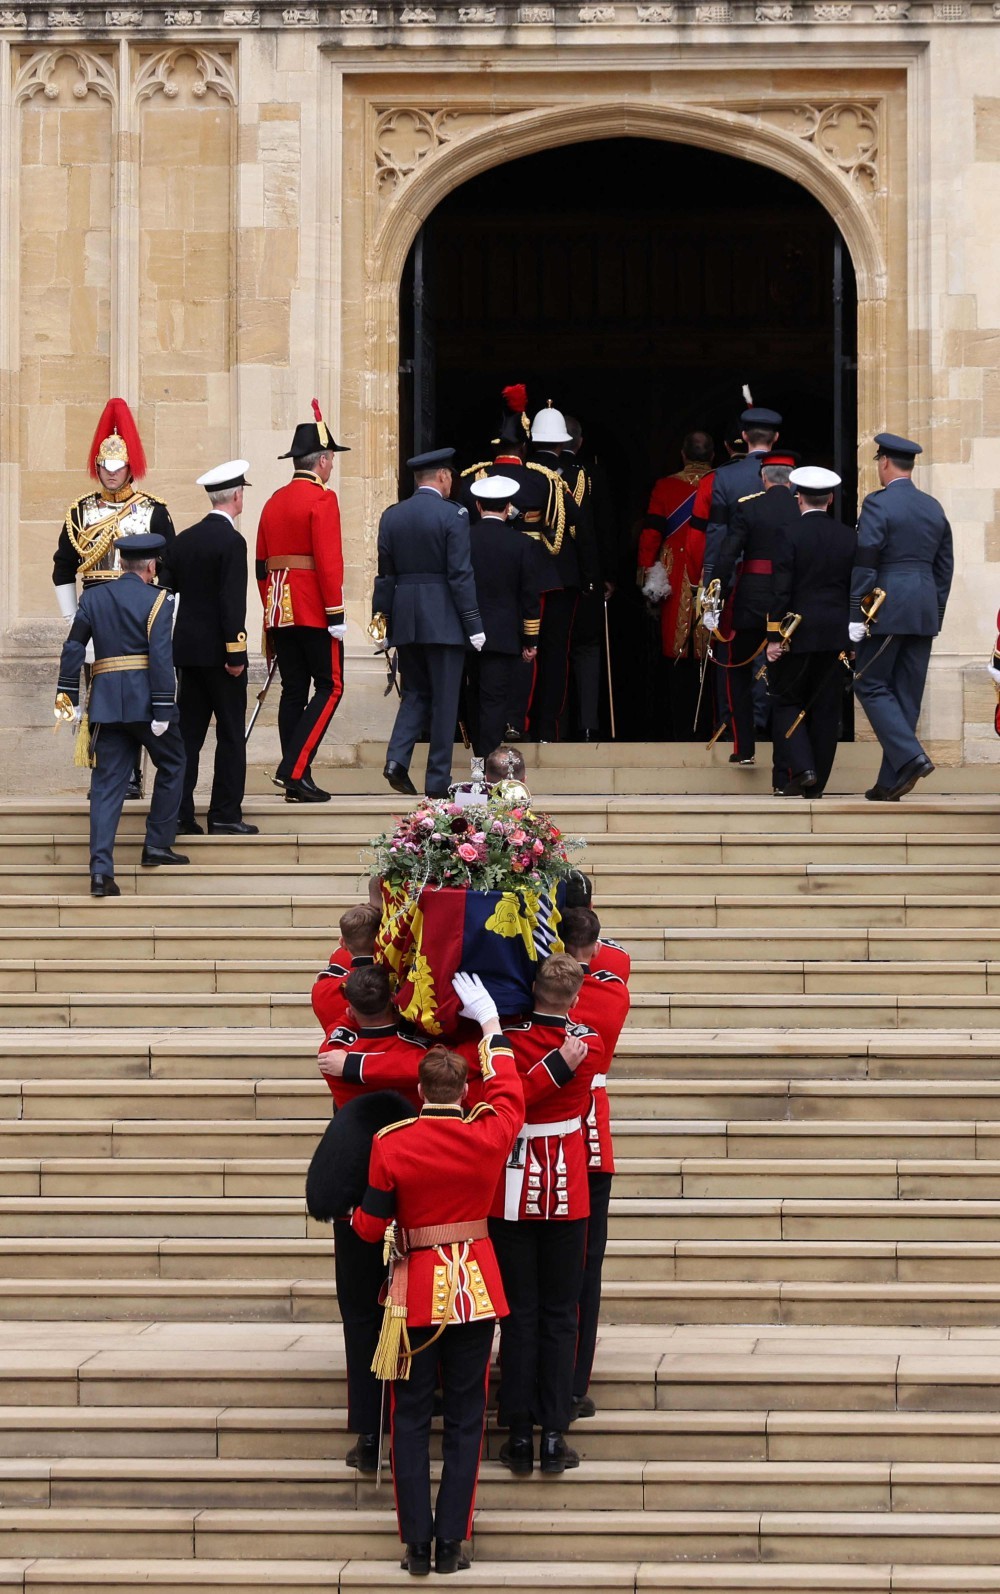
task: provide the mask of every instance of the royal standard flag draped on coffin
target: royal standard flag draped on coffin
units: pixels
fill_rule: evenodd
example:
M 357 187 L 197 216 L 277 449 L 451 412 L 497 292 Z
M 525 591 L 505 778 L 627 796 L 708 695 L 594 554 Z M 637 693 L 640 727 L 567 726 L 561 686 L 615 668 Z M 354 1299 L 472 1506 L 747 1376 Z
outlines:
M 538 961 L 564 948 L 558 932 L 560 916 L 555 891 L 522 888 L 514 891 L 494 891 L 425 885 L 414 899 L 405 885 L 382 883 L 383 912 L 376 956 L 393 970 L 398 982 L 396 1000 L 401 1016 L 431 1035 L 453 1032 L 458 1022 L 458 1000 L 451 986 L 456 971 L 474 969 L 481 977 L 503 1016 L 529 1011 Z

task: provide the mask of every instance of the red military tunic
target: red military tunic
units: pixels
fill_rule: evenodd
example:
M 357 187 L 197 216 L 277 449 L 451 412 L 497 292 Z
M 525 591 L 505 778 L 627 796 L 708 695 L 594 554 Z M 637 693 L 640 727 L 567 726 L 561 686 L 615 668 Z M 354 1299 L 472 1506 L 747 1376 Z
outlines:
M 379 1242 L 392 1219 L 402 1231 L 431 1226 L 481 1223 L 524 1116 L 523 1092 L 513 1056 L 505 1036 L 495 1035 L 482 1042 L 481 1067 L 486 1098 L 466 1115 L 460 1105 L 424 1104 L 419 1116 L 381 1130 L 372 1145 L 368 1191 L 353 1216 L 353 1226 L 364 1241 Z M 482 1237 L 460 1247 L 458 1284 L 449 1321 L 457 1324 L 506 1315 L 507 1303 L 491 1241 Z M 408 1328 L 438 1326 L 452 1279 L 452 1246 L 442 1245 L 410 1251 L 407 1270 L 406 1314 Z
M 427 1041 L 402 1033 L 394 1023 L 379 1026 L 363 1027 L 356 1030 L 343 1026 L 333 1029 L 319 1049 L 318 1056 L 321 1062 L 325 1053 L 332 1050 L 343 1050 L 347 1053 L 342 1078 L 326 1078 L 338 1109 L 367 1090 L 392 1089 L 399 1091 L 419 1110 L 420 1100 L 417 1090 L 419 1064 L 427 1048 Z
M 616 974 L 627 984 L 631 970 L 631 956 L 616 940 L 603 938 L 598 942 L 596 952 L 590 960 L 588 966 L 592 973 L 607 969 Z
M 638 560 L 640 571 L 649 570 L 659 559 L 671 584 L 671 593 L 660 605 L 663 655 L 673 658 L 689 657 L 693 648 L 698 655 L 701 639 L 695 624 L 695 596 L 701 580 L 705 541 L 704 530 L 691 523 L 700 484 L 706 479 L 705 466 L 689 465 L 679 473 L 658 479 L 652 490 L 639 541 Z
M 580 1130 L 589 1109 L 593 1076 L 603 1068 L 604 1048 L 596 1031 L 565 1017 L 536 1013 L 506 1031 L 522 1078 L 526 1110 L 524 1126 L 496 1188 L 489 1216 L 509 1220 L 570 1220 L 589 1216 L 590 1208 L 586 1147 Z M 574 1073 L 563 1057 L 559 1046 L 568 1033 L 586 1041 L 588 1054 Z
M 355 957 L 342 948 L 336 948 L 331 953 L 327 968 L 318 975 L 312 987 L 311 1000 L 315 1016 L 326 1033 L 345 1023 L 349 1004 L 343 993 L 344 982 L 353 969 L 373 965 L 375 960 L 372 956 L 363 955 Z
M 618 975 L 607 970 L 595 970 L 585 964 L 585 978 L 573 1010 L 573 1020 L 598 1032 L 604 1049 L 604 1071 L 593 1076 L 590 1108 L 583 1125 L 588 1155 L 588 1171 L 613 1174 L 615 1170 L 607 1088 L 607 1077 L 630 1006 L 629 988 Z
M 256 545 L 256 572 L 267 629 L 293 626 L 326 627 L 344 622 L 343 577 L 344 573 L 339 506 L 335 492 L 326 489 L 319 477 L 310 472 L 296 470 L 290 482 L 276 491 L 266 502 L 261 513 Z M 290 566 L 280 563 L 287 555 Z

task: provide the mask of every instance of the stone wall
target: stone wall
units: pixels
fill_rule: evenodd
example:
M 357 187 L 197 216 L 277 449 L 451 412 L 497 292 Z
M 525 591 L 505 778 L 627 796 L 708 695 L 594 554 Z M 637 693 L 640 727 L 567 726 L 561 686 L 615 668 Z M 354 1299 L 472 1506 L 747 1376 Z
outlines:
M 0 8 L 0 605 L 0 785 L 73 784 L 48 731 L 54 656 L 62 634 L 48 578 L 51 552 L 66 504 L 87 486 L 83 467 L 92 426 L 109 391 L 133 402 L 151 461 L 148 482 L 183 526 L 204 511 L 194 477 L 210 463 L 240 452 L 254 463 L 245 530 L 252 539 L 259 504 L 287 475 L 277 458 L 316 392 L 337 436 L 353 450 L 339 457 L 349 610 L 348 689 L 334 727 L 346 742 L 385 730 L 391 711 L 363 634 L 378 514 L 395 492 L 399 274 L 416 229 L 444 194 L 478 170 L 552 143 L 630 134 L 694 142 L 775 166 L 813 191 L 845 232 L 858 279 L 860 456 L 870 486 L 871 434 L 884 425 L 922 437 L 928 449 L 919 480 L 944 499 L 954 522 L 960 567 L 945 632 L 936 648 L 924 726 L 936 755 L 952 761 L 993 758 L 992 691 L 981 675 L 999 595 L 1000 305 L 992 222 L 1000 192 L 1000 8 L 977 0 L 766 4 L 292 6 L 110 9 L 87 0 L 71 8 Z M 252 593 L 249 630 L 255 635 L 260 609 Z

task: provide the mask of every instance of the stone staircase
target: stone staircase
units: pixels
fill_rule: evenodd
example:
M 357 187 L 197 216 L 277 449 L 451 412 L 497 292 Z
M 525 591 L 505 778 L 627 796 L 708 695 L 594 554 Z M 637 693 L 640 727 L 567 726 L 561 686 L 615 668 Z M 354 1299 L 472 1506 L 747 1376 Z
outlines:
M 1000 963 L 994 932 L 1000 813 L 984 769 L 937 778 L 960 789 L 874 810 L 854 796 L 782 803 L 717 764 L 702 773 L 715 794 L 658 793 L 651 748 L 599 750 L 577 782 L 571 749 L 552 748 L 529 781 L 569 834 L 585 834 L 601 919 L 634 955 L 634 1010 L 611 1079 L 618 1157 L 593 1418 L 572 1430 L 585 1465 L 556 1479 L 513 1480 L 494 1460 L 502 1436 L 489 1429 L 469 1589 L 646 1590 L 714 1594 L 1000 1591 L 1000 1082 L 995 1035 Z M 0 1589 L 81 1594 L 401 1588 L 391 1494 L 345 1468 L 345 1386 L 328 1233 L 303 1211 L 303 1169 L 329 1108 L 316 1068 L 308 990 L 342 909 L 362 894 L 362 846 L 400 804 L 377 791 L 374 749 L 329 780 L 349 792 L 319 810 L 288 808 L 262 793 L 247 805 L 263 834 L 250 842 L 192 838 L 190 871 L 139 871 L 140 814 L 129 808 L 118 859 L 122 898 L 93 904 L 86 895 L 86 804 L 78 798 L 0 803 Z M 857 791 L 868 749 L 845 749 L 842 782 Z M 694 786 L 699 772 L 674 762 L 661 786 Z M 618 796 L 582 795 L 597 766 Z

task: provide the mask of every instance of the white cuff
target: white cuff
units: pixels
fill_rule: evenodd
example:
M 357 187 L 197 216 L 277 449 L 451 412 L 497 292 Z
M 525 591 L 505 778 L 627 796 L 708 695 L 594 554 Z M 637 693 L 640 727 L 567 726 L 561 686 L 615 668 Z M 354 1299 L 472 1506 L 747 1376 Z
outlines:
M 62 616 L 70 622 L 74 618 L 78 608 L 76 582 L 57 585 L 55 591 L 57 602 Z

